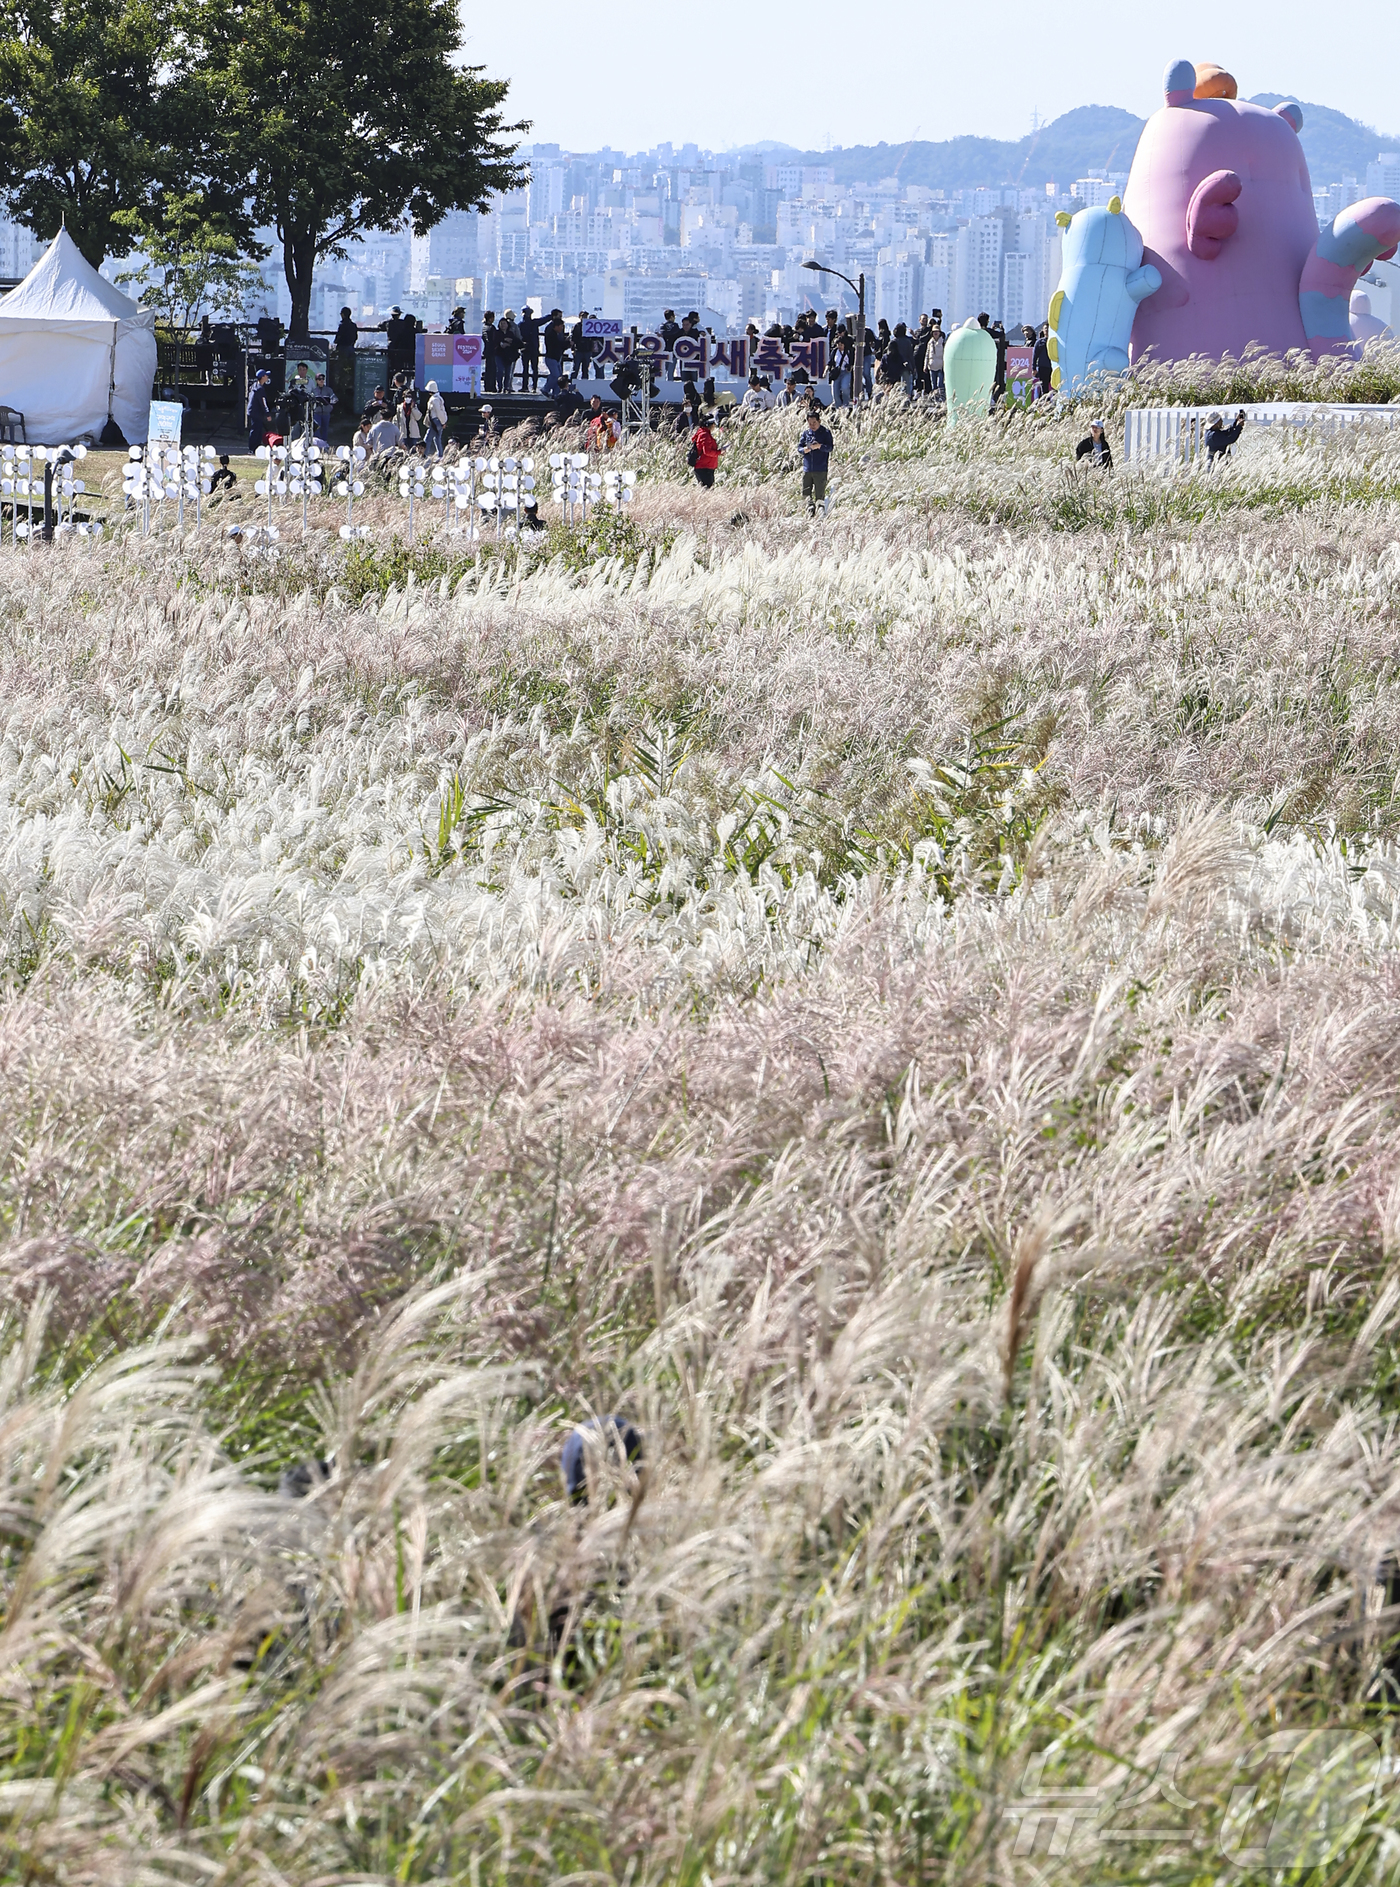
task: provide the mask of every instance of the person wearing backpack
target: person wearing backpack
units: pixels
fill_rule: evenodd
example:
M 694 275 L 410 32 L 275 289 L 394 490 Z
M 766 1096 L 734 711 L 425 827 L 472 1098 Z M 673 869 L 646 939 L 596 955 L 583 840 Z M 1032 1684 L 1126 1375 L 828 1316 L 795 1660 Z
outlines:
M 712 488 L 722 448 L 717 441 L 710 420 L 700 413 L 691 436 L 688 463 L 694 471 L 697 482 L 706 489 Z
M 436 381 L 430 380 L 426 385 L 427 402 L 425 410 L 425 458 L 432 452 L 440 459 L 442 457 L 447 419 L 447 411 Z

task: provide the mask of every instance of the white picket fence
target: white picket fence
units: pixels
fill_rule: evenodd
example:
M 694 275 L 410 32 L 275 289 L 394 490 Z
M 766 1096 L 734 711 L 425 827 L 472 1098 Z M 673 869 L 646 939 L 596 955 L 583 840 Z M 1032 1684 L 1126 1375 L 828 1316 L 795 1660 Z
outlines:
M 1243 410 L 1250 423 L 1266 427 L 1286 425 L 1336 432 L 1369 420 L 1390 427 L 1400 423 L 1400 406 L 1272 402 L 1233 407 L 1160 407 L 1130 410 L 1125 417 L 1124 462 L 1141 467 L 1167 458 L 1187 465 L 1205 454 L 1204 437 L 1210 413 L 1217 412 L 1231 425 L 1237 412 Z

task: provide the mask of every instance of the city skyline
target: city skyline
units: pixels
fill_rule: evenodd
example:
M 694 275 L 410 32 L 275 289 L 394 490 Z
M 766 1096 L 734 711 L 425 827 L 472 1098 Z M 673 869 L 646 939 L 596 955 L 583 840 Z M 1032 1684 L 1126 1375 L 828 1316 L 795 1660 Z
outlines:
M 402 228 L 360 232 L 342 259 L 329 258 L 314 274 L 311 327 L 332 331 L 344 306 L 371 329 L 397 304 L 438 328 L 460 304 L 474 332 L 486 309 L 563 306 L 654 329 L 667 306 L 696 307 L 717 333 L 793 317 L 805 305 L 856 305 L 835 278 L 816 278 L 804 265 L 814 257 L 847 275 L 866 275 L 868 317 L 912 321 L 935 306 L 954 322 L 984 311 L 1013 325 L 1043 321 L 1060 274 L 1061 217 L 1122 193 L 1140 124 L 1120 108 L 1078 106 L 1033 140 L 862 147 L 825 156 L 724 151 L 665 140 L 646 152 L 594 147 L 579 152 L 535 137 L 521 144 L 528 181 L 477 210 L 453 211 L 421 237 Z M 1394 145 L 1329 106 L 1304 103 L 1304 133 L 1320 227 L 1363 195 L 1400 196 L 1400 164 Z M 241 306 L 244 318 L 292 312 L 274 233 L 263 230 L 262 280 Z M 38 253 L 29 231 L 0 223 L 0 273 L 17 280 Z M 1390 272 L 1383 269 L 1373 311 L 1391 320 Z M 133 257 L 108 257 L 102 271 L 112 280 L 131 268 Z

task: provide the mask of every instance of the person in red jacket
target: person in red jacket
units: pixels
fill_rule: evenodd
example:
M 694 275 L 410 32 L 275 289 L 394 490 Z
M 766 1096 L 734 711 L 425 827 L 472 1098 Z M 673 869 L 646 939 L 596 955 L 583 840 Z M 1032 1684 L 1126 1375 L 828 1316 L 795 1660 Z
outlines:
M 709 420 L 702 415 L 698 419 L 691 436 L 689 457 L 698 483 L 705 488 L 712 488 L 722 448 L 717 441 Z

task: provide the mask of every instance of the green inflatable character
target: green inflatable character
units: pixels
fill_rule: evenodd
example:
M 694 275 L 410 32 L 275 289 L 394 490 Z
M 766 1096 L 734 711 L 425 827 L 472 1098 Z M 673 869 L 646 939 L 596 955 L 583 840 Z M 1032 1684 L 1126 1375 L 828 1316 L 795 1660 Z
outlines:
M 985 415 L 989 407 L 996 374 L 997 349 L 994 337 L 971 316 L 948 339 L 945 350 L 944 367 L 950 424 L 955 423 L 959 407 Z

